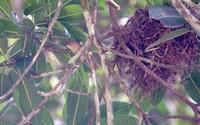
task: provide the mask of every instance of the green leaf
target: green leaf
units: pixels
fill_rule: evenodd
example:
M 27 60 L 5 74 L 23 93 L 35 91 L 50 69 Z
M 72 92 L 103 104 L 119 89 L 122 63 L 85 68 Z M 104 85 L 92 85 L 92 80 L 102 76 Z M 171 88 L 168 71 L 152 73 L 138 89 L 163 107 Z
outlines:
M 137 123 L 137 119 L 135 117 L 128 115 L 115 115 L 114 118 L 114 125 L 135 125 Z M 102 125 L 106 125 L 106 119 L 105 118 L 101 120 L 102 124 Z
M 27 31 L 30 32 L 26 34 L 31 34 L 31 33 L 34 29 L 35 27 L 32 21 L 33 20 L 31 20 L 27 18 L 26 18 L 24 19 L 23 20 L 23 21 L 21 25 L 22 29 L 26 31 L 27 33 Z M 24 34 L 24 33 L 23 32 L 23 34 Z M 33 39 L 33 38 L 32 37 L 32 39 Z
M 149 45 L 146 49 L 146 51 L 147 51 L 152 48 L 156 46 L 160 46 L 158 45 L 163 44 L 169 41 L 170 40 L 185 34 L 189 32 L 190 32 L 192 31 L 187 28 L 180 28 L 182 29 L 178 29 L 174 31 L 168 33 L 162 36 L 160 39 L 153 43 Z
M 152 93 L 151 98 L 151 103 L 154 107 L 155 106 L 161 102 L 165 94 L 166 90 L 167 89 L 161 87 L 157 89 Z
M 36 41 L 30 40 L 32 39 L 27 36 L 29 35 L 26 35 L 25 38 L 21 38 L 15 43 L 14 44 L 9 53 L 11 59 L 15 61 L 14 66 L 16 68 L 23 72 L 31 62 L 34 56 L 34 55 L 37 51 L 38 45 L 34 42 Z M 42 52 L 37 59 L 29 72 L 28 78 L 32 74 L 38 74 L 42 73 L 46 71 L 46 59 L 44 54 Z M 42 80 L 42 79 L 43 78 L 34 79 L 38 82 Z
M 20 39 L 15 42 L 10 50 L 9 55 L 9 57 L 20 57 L 22 55 L 23 47 L 23 42 L 22 38 Z
M 34 64 L 31 68 L 29 72 L 29 75 L 27 77 L 31 78 L 30 77 L 31 74 L 35 75 L 36 74 L 44 73 L 46 70 L 46 61 L 45 56 L 46 55 L 43 54 L 39 55 L 39 56 Z M 16 59 L 16 62 L 14 66 L 18 69 L 23 72 L 28 66 L 31 62 L 33 58 L 33 56 L 28 56 L 30 55 L 26 56 Z M 33 79 L 36 81 L 34 82 L 38 82 L 42 80 L 42 76 L 41 78 Z
M 67 93 L 65 97 L 66 97 L 66 100 L 63 113 L 64 118 L 66 122 L 66 124 L 71 125 L 78 125 L 84 117 L 87 112 L 88 112 L 88 108 L 89 98 L 88 96 L 82 95 L 77 94 Z M 70 85 L 69 89 L 75 91 L 82 92 L 86 93 L 87 91 L 88 76 L 87 75 L 84 71 L 82 65 L 79 70 L 76 72 L 74 76 L 72 76 L 70 82 L 69 80 Z
M 198 103 L 200 103 L 200 72 L 196 70 L 194 70 L 186 80 L 186 84 L 184 86 L 187 92 L 192 99 Z
M 111 103 L 113 104 L 113 114 L 116 115 L 128 114 L 130 111 L 132 107 L 132 105 L 128 103 L 124 102 L 115 102 Z M 102 117 L 106 117 L 106 105 L 104 104 L 100 106 L 101 117 L 104 118 Z
M 42 52 L 40 55 L 33 66 L 33 71 L 36 73 L 42 73 L 46 71 L 46 59 L 44 54 Z
M 7 75 L 1 74 L 0 75 L 0 96 L 4 95 L 12 86 L 13 85 L 12 81 L 10 81 L 9 77 Z M 9 98 L 9 97 L 8 96 L 8 98 Z
M 162 0 L 152 0 L 154 1 L 154 5 L 163 5 L 164 1 Z
M 7 51 L 8 47 L 8 42 L 6 37 L 2 37 L 1 39 L 0 37 L 0 55 L 6 56 L 4 55 Z
M 52 117 L 50 113 L 47 108 L 44 108 L 43 113 L 42 121 L 42 125 L 54 125 L 54 122 Z
M 58 1 L 52 0 L 47 1 L 51 4 L 51 8 L 54 10 L 55 8 L 56 10 L 57 4 Z
M 35 41 L 34 41 L 27 35 L 24 36 L 26 37 L 22 37 L 17 40 L 14 44 L 10 50 L 9 55 L 9 57 L 16 58 L 14 59 L 22 58 L 26 56 L 28 56 L 33 55 L 36 51 L 36 45 Z
M 69 55 L 67 54 L 54 52 L 53 54 L 56 56 L 51 58 L 53 59 L 52 60 L 55 58 L 55 60 L 58 60 L 60 64 L 64 64 L 68 63 Z
M 0 35 L 3 36 L 5 35 L 4 32 L 5 34 L 6 32 L 6 36 L 8 32 L 12 32 L 16 33 L 20 32 L 20 29 L 19 28 L 16 24 L 12 23 L 14 22 L 8 19 L 6 19 L 0 18 Z
M 176 10 L 177 9 L 167 6 L 153 6 L 151 7 L 150 7 L 149 11 L 149 15 L 150 17 L 155 19 L 161 21 L 162 24 L 166 27 L 172 28 L 176 28 L 184 25 L 185 21 L 183 17 L 180 15 L 179 14 Z
M 0 125 L 16 125 L 13 123 L 8 121 L 0 120 Z
M 75 26 L 73 26 L 66 22 L 62 21 L 59 21 L 62 23 L 69 33 L 71 37 L 77 40 L 82 41 L 86 41 L 87 37 L 87 34 L 81 29 Z
M 73 22 L 74 24 L 74 21 L 78 21 L 82 19 L 83 19 L 82 9 L 79 5 L 73 4 L 69 4 L 71 5 L 66 6 L 63 8 L 59 17 L 59 21 L 60 20 L 68 22 Z
M 25 78 L 19 86 L 18 86 L 17 90 L 19 93 L 19 99 L 18 97 L 19 101 L 21 110 L 22 111 L 24 115 L 26 115 L 33 111 L 40 103 L 42 101 L 42 97 L 37 93 L 37 89 L 34 82 L 30 80 L 25 80 Z M 33 118 L 31 122 L 34 125 L 39 125 L 42 121 L 43 111 L 41 111 L 36 115 L 37 116 Z
M 28 55 L 17 59 L 16 60 L 15 66 L 23 71 L 25 69 L 26 69 L 29 64 L 32 60 L 31 56 Z
M 6 112 L 5 109 L 3 113 L 2 111 L 1 114 L 0 125 L 2 125 L 4 122 L 8 124 L 5 125 L 13 124 L 16 125 L 16 123 L 18 123 L 21 119 L 22 114 L 16 106 L 11 104 L 11 105 L 8 106 L 8 105 L 7 104 L 8 108 L 7 106 Z
M 27 5 L 25 6 L 36 4 L 39 2 L 35 0 L 26 0 L 25 4 L 26 2 Z
M 24 13 L 25 15 L 36 14 L 39 12 L 43 11 L 49 7 L 49 5 L 47 4 L 34 4 L 30 6 L 29 6 L 24 9 Z
M 9 18 L 10 18 L 11 12 L 10 5 L 8 1 L 9 0 L 0 0 L 0 11 L 4 13 L 2 14 L 6 14 L 4 15 L 7 16 Z
M 38 74 L 46 72 L 47 62 L 44 54 L 42 53 L 41 53 L 34 64 L 32 68 L 32 70 L 34 74 Z M 44 78 L 42 77 L 41 78 L 37 78 L 33 79 L 36 80 L 34 81 L 38 83 L 39 82 Z
M 65 106 L 67 109 L 68 118 L 67 119 L 67 124 L 70 125 L 77 125 L 80 121 L 84 115 L 87 111 L 88 102 L 88 98 L 87 96 L 72 94 L 71 93 L 68 95 L 67 104 Z M 80 92 L 85 92 L 82 90 L 80 90 Z M 77 92 L 77 89 L 76 90 Z
M 141 109 L 145 112 L 146 112 L 150 111 L 153 107 L 153 105 L 151 103 L 151 98 L 149 97 L 143 97 L 141 94 L 141 93 L 135 91 L 135 93 L 134 91 L 132 96 L 134 97 L 141 107 Z M 137 112 L 135 108 L 132 108 L 131 110 L 131 114 L 135 115 L 136 113 L 137 115 Z

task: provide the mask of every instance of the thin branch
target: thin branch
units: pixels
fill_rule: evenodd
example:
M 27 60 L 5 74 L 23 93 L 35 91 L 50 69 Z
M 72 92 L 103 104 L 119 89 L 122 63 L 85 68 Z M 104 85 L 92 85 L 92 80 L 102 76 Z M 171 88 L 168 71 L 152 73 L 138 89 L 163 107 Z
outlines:
M 92 42 L 89 36 L 86 42 L 77 52 L 68 62 L 70 64 L 72 64 L 76 62 L 85 52 L 89 47 L 90 49 L 91 44 L 92 46 Z
M 64 69 L 60 68 L 61 69 L 53 70 L 55 71 L 46 72 L 34 75 L 32 75 L 33 78 L 37 78 L 46 77 L 57 74 L 64 72 Z
M 183 2 L 187 2 L 185 3 L 187 4 L 191 7 L 195 4 L 190 4 L 192 3 L 191 0 L 182 0 L 184 1 L 180 0 L 171 0 L 172 5 L 174 6 L 179 13 L 179 14 L 183 16 L 186 21 L 197 31 L 200 32 L 200 21 L 194 16 L 192 14 L 190 11 L 190 10 L 187 9 Z M 199 10 L 199 7 L 198 8 Z
M 49 24 L 47 33 L 46 33 L 41 41 L 41 45 L 40 45 L 38 50 L 33 58 L 31 62 L 22 74 L 21 76 L 23 77 L 29 72 L 31 68 L 34 64 L 39 56 L 43 48 L 49 37 L 52 32 L 52 30 L 55 24 L 56 23 L 59 16 L 60 12 L 62 8 L 62 6 L 63 0 L 59 0 L 55 15 L 54 16 L 50 24 Z M 11 89 L 8 90 L 5 94 L 0 97 L 0 101 L 3 101 L 4 100 L 13 93 L 13 92 L 20 83 L 22 80 L 23 79 L 19 78 L 18 79 L 14 84 Z
M 85 96 L 89 96 L 90 94 L 89 93 L 85 93 L 77 91 L 72 90 L 65 88 L 64 87 L 64 91 L 69 92 L 73 94 L 81 95 Z
M 48 97 L 45 97 L 40 103 L 31 113 L 26 116 L 28 117 L 24 117 L 21 122 L 16 125 L 25 125 L 29 123 L 30 123 L 30 121 L 33 117 L 37 115 L 43 106 L 44 105 L 48 102 Z
M 35 78 L 47 77 L 53 75 L 58 74 L 64 72 L 66 68 L 70 68 L 68 67 L 72 65 L 66 64 L 63 66 L 62 66 L 59 68 L 52 71 L 40 73 L 38 74 L 33 74 L 32 77 Z
M 95 106 L 96 120 L 96 125 L 101 125 L 101 121 L 100 110 L 100 106 L 98 92 L 97 82 L 96 75 L 96 68 L 94 63 L 91 57 L 91 55 L 88 55 L 90 66 L 92 74 L 91 75 L 91 80 L 93 85 L 94 91 L 94 98 Z
M 24 125 L 28 123 L 30 123 L 31 119 L 38 114 L 41 109 L 48 101 L 49 97 L 51 97 L 62 93 L 63 91 L 61 90 L 65 90 L 63 88 L 64 84 L 66 84 L 69 78 L 78 68 L 78 66 L 72 66 L 65 69 L 66 70 L 65 73 L 61 79 L 51 91 L 47 93 L 40 93 L 44 98 L 35 109 L 32 109 L 34 110 L 30 113 L 20 121 L 21 122 L 16 125 Z
M 176 68 L 178 67 L 174 65 L 165 64 L 156 62 L 156 61 L 143 57 L 137 56 L 139 57 L 141 61 L 143 61 L 147 63 L 149 63 L 153 65 L 157 65 L 155 66 L 166 68 L 166 69 L 177 70 Z M 134 59 L 132 56 L 118 52 L 118 51 L 111 49 L 107 49 L 117 55 L 122 57 L 125 58 L 130 59 Z
M 97 0 L 94 0 L 93 3 L 93 11 L 92 16 L 90 15 L 89 10 L 88 1 L 86 0 L 81 0 L 81 4 L 83 11 L 83 13 L 85 20 L 88 31 L 89 37 L 91 42 L 93 43 L 95 40 L 96 42 L 95 31 L 96 18 L 97 12 Z M 95 105 L 96 121 L 96 125 L 101 125 L 101 121 L 100 108 L 98 92 L 97 90 L 98 90 L 97 84 L 96 73 L 96 67 L 93 59 L 92 58 L 92 54 L 91 56 L 89 52 L 88 54 L 88 58 L 92 74 L 92 81 L 94 88 L 94 99 Z

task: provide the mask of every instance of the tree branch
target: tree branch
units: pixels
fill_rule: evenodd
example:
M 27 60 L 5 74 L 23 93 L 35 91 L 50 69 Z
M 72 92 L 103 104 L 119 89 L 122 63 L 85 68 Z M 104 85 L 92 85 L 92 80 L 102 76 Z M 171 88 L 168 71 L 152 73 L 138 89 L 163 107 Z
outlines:
M 52 30 L 55 24 L 56 23 L 59 16 L 60 12 L 62 8 L 63 0 L 59 0 L 58 2 L 58 6 L 57 7 L 56 12 L 50 24 L 49 24 L 47 33 L 46 33 L 41 41 L 41 45 L 40 45 L 38 50 L 33 58 L 31 62 L 22 74 L 21 77 L 23 77 L 29 72 L 31 68 L 34 64 L 39 56 L 43 48 L 49 37 L 52 32 Z M 14 84 L 11 89 L 8 90 L 5 94 L 0 97 L 0 101 L 3 101 L 4 100 L 13 93 L 13 92 L 20 83 L 22 80 L 23 79 L 19 78 L 18 79 Z
M 35 109 L 25 117 L 21 120 L 23 121 L 19 121 L 21 122 L 16 125 L 24 125 L 28 123 L 30 123 L 31 119 L 38 114 L 41 109 L 48 101 L 49 97 L 51 97 L 59 94 L 63 92 L 64 88 L 63 90 L 64 83 L 65 85 L 71 75 L 78 69 L 78 66 L 70 66 L 65 69 L 66 70 L 65 73 L 61 79 L 51 91 L 47 93 L 40 93 L 40 96 L 41 94 L 44 98 Z M 78 65 L 80 65 L 79 63 Z
M 88 31 L 89 36 L 91 43 L 94 43 L 95 40 L 96 42 L 95 31 L 96 18 L 97 12 L 97 0 L 94 0 L 93 3 L 93 10 L 91 16 L 89 12 L 88 0 L 81 0 L 81 4 L 83 11 L 83 13 L 85 20 Z M 101 125 L 101 121 L 100 108 L 98 92 L 97 82 L 96 75 L 96 68 L 94 60 L 92 58 L 92 54 L 90 53 L 88 53 L 88 58 L 90 66 L 92 76 L 90 77 L 92 77 L 92 81 L 94 88 L 94 99 L 95 105 L 96 121 L 96 125 Z

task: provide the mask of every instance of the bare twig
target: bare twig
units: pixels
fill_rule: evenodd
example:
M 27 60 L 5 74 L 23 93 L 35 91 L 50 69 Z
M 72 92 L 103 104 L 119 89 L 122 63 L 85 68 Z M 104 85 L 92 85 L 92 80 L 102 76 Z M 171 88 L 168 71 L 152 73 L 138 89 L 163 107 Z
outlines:
M 66 64 L 63 66 L 62 66 L 59 68 L 52 71 L 40 73 L 41 74 L 33 74 L 32 77 L 35 78 L 47 77 L 53 75 L 57 74 L 62 73 L 66 70 L 65 69 L 70 67 L 72 65 Z
M 88 31 L 89 37 L 91 42 L 94 43 L 92 42 L 96 41 L 95 32 L 96 19 L 97 11 L 97 0 L 94 0 L 93 3 L 93 10 L 91 15 L 90 16 L 88 2 L 87 0 L 81 0 L 81 4 L 83 11 L 83 13 L 85 20 Z M 92 81 L 94 88 L 94 97 L 95 107 L 96 119 L 96 123 L 97 125 L 101 125 L 101 121 L 100 110 L 99 98 L 97 88 L 96 70 L 96 67 L 93 59 L 92 58 L 92 54 L 91 56 L 89 52 L 88 57 L 88 58 L 91 70 L 92 76 Z
M 81 50 L 78 50 L 76 54 L 67 62 L 70 64 L 74 64 L 72 63 L 76 62 L 76 60 L 78 60 L 85 52 L 92 44 L 92 42 L 90 38 L 89 36 L 86 42 L 80 49 Z
M 74 94 L 78 95 L 89 96 L 90 94 L 89 93 L 85 93 L 77 91 L 72 90 L 70 89 L 64 88 L 64 91 Z
M 100 110 L 100 106 L 98 92 L 97 82 L 96 75 L 96 68 L 94 63 L 91 57 L 91 55 L 88 55 L 90 66 L 92 74 L 91 73 L 91 78 L 94 90 L 94 99 L 95 105 L 96 119 L 96 125 L 101 125 L 101 121 Z
M 48 102 L 48 97 L 45 97 L 35 109 L 36 110 L 33 110 L 29 115 L 28 113 L 27 117 L 23 118 L 21 122 L 16 125 L 24 125 L 30 123 L 30 120 L 36 115 L 37 115 L 43 106 L 44 105 Z
M 48 39 L 48 38 L 52 32 L 52 29 L 54 25 L 57 21 L 58 17 L 60 13 L 63 1 L 64 0 L 59 0 L 57 10 L 50 24 L 49 24 L 47 33 L 46 33 L 41 41 L 41 45 L 40 45 L 38 50 L 34 57 L 33 58 L 31 62 L 22 74 L 21 76 L 23 77 L 29 72 L 31 68 L 34 64 L 39 56 L 45 44 Z M 6 99 L 9 95 L 11 95 L 16 88 L 20 83 L 22 80 L 20 77 L 14 84 L 11 89 L 8 90 L 5 94 L 0 97 L 0 101 L 2 101 Z
M 47 93 L 41 93 L 41 94 L 44 98 L 35 109 L 25 117 L 23 118 L 21 122 L 16 125 L 24 125 L 28 123 L 30 123 L 31 119 L 38 114 L 41 109 L 48 101 L 49 97 L 51 97 L 59 94 L 63 92 L 62 90 L 65 90 L 63 89 L 64 83 L 65 85 L 71 75 L 78 69 L 78 66 L 72 66 L 65 69 L 66 70 L 64 75 L 54 88 L 49 92 Z

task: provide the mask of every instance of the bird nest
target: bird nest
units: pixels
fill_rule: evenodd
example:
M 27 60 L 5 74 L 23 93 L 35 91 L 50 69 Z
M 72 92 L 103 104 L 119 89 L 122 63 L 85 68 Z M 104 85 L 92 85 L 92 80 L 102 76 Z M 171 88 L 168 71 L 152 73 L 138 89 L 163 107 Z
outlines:
M 186 72 L 180 67 L 184 66 L 188 66 L 196 63 L 198 58 L 199 49 L 198 48 L 199 43 L 198 42 L 197 36 L 195 32 L 189 32 L 183 35 L 177 37 L 173 39 L 169 40 L 164 43 L 159 45 L 148 51 L 145 49 L 150 45 L 162 37 L 163 35 L 178 29 L 181 28 L 188 27 L 185 25 L 178 28 L 172 28 L 166 27 L 158 20 L 149 17 L 148 9 L 140 9 L 136 11 L 135 15 L 130 18 L 129 19 L 126 25 L 120 27 L 114 37 L 114 40 L 116 44 L 115 51 L 124 55 L 131 56 L 124 48 L 124 44 L 132 53 L 137 56 L 141 59 L 142 63 L 152 71 L 158 76 L 169 83 L 175 75 Z M 124 76 L 124 73 L 127 77 L 129 86 L 136 88 L 142 92 L 147 94 L 163 86 L 148 74 L 133 61 L 135 60 L 122 56 L 118 55 L 114 62 L 118 68 L 120 74 Z M 122 40 L 118 39 L 120 34 L 121 39 Z

